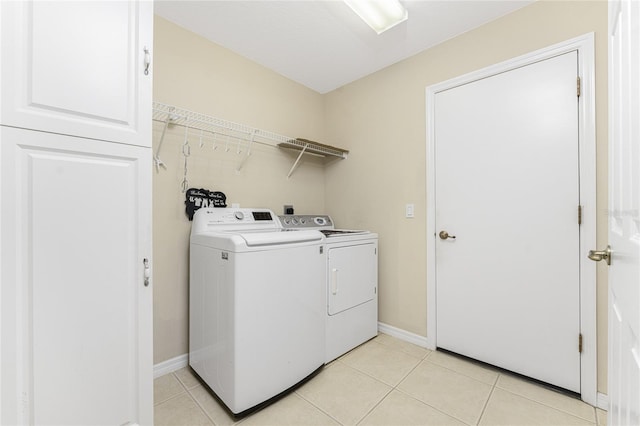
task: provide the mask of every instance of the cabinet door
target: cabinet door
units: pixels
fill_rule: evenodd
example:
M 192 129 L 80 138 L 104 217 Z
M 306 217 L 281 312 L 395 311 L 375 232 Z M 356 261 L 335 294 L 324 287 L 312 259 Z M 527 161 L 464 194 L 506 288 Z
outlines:
M 0 375 L 1 379 L 0 424 L 120 425 L 127 424 L 152 424 L 152 288 L 144 283 L 145 263 L 151 252 L 151 178 L 150 149 L 0 126 L 1 192 L 0 245 Z
M 153 5 L 150 1 L 0 1 L 1 93 L 0 124 L 143 146 L 151 146 L 151 69 L 145 76 L 146 58 L 151 58 Z M 150 52 L 145 56 L 145 48 Z

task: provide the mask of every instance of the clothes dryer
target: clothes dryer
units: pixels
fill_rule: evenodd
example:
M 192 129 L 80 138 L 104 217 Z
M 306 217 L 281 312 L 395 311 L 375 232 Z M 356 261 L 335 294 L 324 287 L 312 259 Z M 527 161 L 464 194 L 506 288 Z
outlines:
M 378 235 L 369 231 L 336 229 L 329 215 L 284 215 L 279 217 L 283 228 L 302 230 L 317 229 L 325 235 L 325 244 L 327 254 L 325 268 L 326 280 L 325 301 L 326 340 L 325 345 L 325 363 L 333 360 L 377 335 L 378 325 Z

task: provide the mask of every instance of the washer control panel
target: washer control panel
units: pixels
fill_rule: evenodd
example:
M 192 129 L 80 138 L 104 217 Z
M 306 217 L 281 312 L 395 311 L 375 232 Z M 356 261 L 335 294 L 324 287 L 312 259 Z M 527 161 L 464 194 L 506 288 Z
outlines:
M 192 235 L 216 230 L 219 231 L 227 228 L 232 229 L 281 229 L 280 224 L 272 210 L 264 209 L 236 208 L 201 208 L 195 211 L 192 227 Z
M 328 229 L 333 229 L 334 227 L 331 217 L 327 215 L 281 215 L 278 216 L 283 228 L 290 229 L 299 229 L 303 228 L 312 229 L 317 229 L 321 228 Z

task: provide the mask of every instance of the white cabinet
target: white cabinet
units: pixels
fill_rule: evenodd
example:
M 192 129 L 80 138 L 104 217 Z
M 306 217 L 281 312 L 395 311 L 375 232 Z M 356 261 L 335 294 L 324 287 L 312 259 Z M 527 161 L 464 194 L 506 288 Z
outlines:
M 152 424 L 152 339 L 151 334 L 152 288 L 144 285 L 145 261 L 150 252 L 151 233 L 150 156 L 147 148 L 108 143 L 2 126 L 0 132 L 2 210 L 0 226 L 2 246 L 0 309 L 2 330 L 1 361 L 2 424 Z
M 145 45 L 151 53 L 152 29 L 152 2 L 1 1 L 0 10 L 0 424 L 124 425 L 153 423 L 152 290 L 150 277 L 151 259 L 151 73 L 145 74 Z
M 144 146 L 151 146 L 151 89 L 150 59 L 152 45 L 153 3 L 148 1 L 3 1 L 0 4 L 0 45 L 1 57 L 0 90 L 2 97 L 0 112 L 0 124 L 12 126 Z

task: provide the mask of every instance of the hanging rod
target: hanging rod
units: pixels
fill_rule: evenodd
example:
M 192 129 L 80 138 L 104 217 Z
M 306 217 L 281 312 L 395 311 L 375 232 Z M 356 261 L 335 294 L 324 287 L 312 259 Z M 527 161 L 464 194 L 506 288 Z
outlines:
M 160 153 L 168 125 L 178 125 L 225 137 L 243 141 L 247 143 L 247 152 L 238 167 L 237 172 L 242 168 L 251 153 L 251 145 L 255 143 L 275 147 L 290 148 L 302 150 L 288 176 L 289 177 L 298 163 L 303 153 L 307 153 L 324 156 L 332 156 L 344 159 L 347 155 L 348 151 L 304 139 L 298 139 L 263 130 L 180 108 L 158 102 L 153 102 L 153 120 L 163 123 L 163 129 L 157 150 L 154 155 L 154 163 L 157 170 L 165 166 L 160 157 Z

